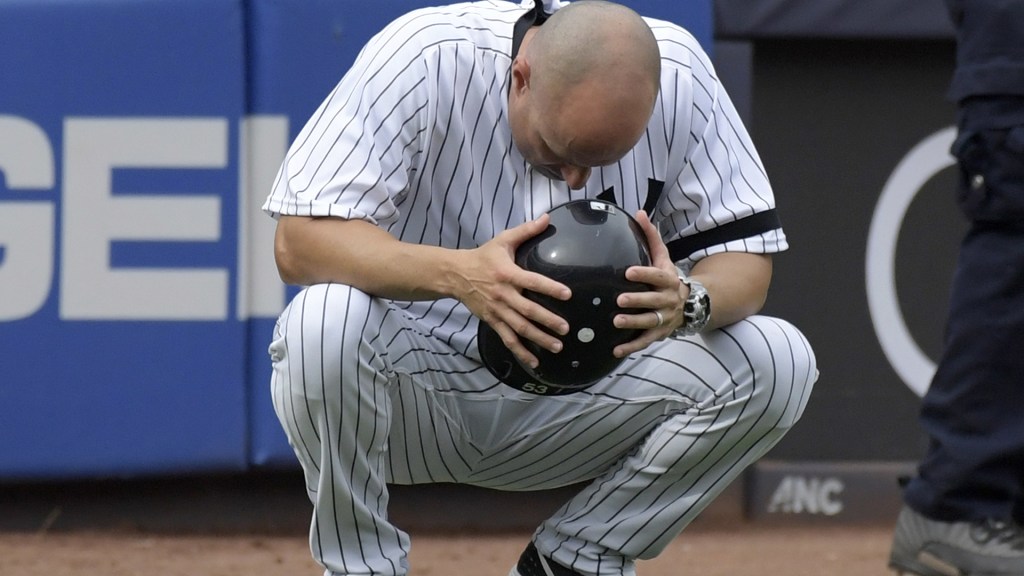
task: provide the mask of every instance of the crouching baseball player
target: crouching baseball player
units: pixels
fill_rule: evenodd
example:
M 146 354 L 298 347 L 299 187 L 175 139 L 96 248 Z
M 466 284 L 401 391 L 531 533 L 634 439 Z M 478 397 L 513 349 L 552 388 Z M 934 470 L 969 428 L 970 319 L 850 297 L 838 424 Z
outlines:
M 537 490 L 578 484 L 584 487 L 538 528 L 510 575 L 635 575 L 635 560 L 654 557 L 748 466 L 768 451 L 799 420 L 818 372 L 805 336 L 784 320 L 759 315 L 772 277 L 771 255 L 789 247 L 776 215 L 774 195 L 754 147 L 702 48 L 686 30 L 602 0 L 575 3 L 491 0 L 411 11 L 376 35 L 302 130 L 289 150 L 264 209 L 278 220 L 275 253 L 282 279 L 305 287 L 283 311 L 271 347 L 274 408 L 305 472 L 306 490 L 314 506 L 310 537 L 312 553 L 328 575 L 407 575 L 409 536 L 388 520 L 388 484 L 460 483 L 502 490 Z

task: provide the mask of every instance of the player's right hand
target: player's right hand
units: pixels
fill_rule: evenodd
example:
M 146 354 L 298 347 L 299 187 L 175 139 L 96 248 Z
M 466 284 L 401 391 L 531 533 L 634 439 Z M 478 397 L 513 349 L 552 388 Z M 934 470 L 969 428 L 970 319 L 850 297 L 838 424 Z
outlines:
M 506 347 L 525 365 L 536 367 L 538 359 L 523 346 L 522 339 L 530 340 L 545 349 L 555 353 L 561 350 L 561 341 L 542 328 L 563 336 L 569 331 L 568 323 L 561 317 L 523 296 L 523 291 L 528 290 L 561 300 L 569 300 L 571 293 L 568 287 L 543 275 L 522 269 L 515 262 L 515 252 L 519 245 L 545 230 L 548 225 L 548 215 L 539 218 L 502 232 L 478 248 L 466 251 L 458 273 L 456 295 L 480 320 L 488 323 L 501 338 Z

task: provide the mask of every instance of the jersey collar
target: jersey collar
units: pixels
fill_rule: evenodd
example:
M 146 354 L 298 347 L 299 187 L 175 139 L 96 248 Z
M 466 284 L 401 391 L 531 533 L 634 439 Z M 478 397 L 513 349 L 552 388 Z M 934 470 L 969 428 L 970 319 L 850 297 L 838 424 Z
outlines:
M 523 39 L 526 33 L 531 27 L 543 24 L 549 16 L 544 10 L 544 6 L 542 0 L 535 0 L 535 4 L 533 8 L 523 15 L 514 25 L 511 58 L 514 60 L 517 56 Z

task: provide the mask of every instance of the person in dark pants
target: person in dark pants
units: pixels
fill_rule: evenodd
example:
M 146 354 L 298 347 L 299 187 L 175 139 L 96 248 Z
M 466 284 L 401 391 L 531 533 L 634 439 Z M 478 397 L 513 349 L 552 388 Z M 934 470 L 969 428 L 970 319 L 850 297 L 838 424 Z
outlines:
M 929 450 L 903 491 L 904 506 L 897 521 L 889 564 L 897 573 L 924 576 L 1024 575 L 1024 388 L 1024 0 L 946 0 L 957 34 L 957 62 L 949 96 L 958 103 L 958 136 L 952 148 L 960 170 L 958 203 L 971 224 L 961 246 L 952 292 L 943 353 L 922 406 L 920 421 L 929 438 Z

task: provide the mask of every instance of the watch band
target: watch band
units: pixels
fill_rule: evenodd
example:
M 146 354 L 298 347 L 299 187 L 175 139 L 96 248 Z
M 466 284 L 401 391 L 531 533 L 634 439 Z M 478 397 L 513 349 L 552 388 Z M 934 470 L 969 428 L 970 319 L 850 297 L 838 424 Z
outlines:
M 711 315 L 711 304 L 709 295 L 703 284 L 696 280 L 691 278 L 680 272 L 679 276 L 680 282 L 688 286 L 689 294 L 684 305 L 684 324 L 674 332 L 674 335 L 683 336 L 688 336 L 700 333 L 709 323 Z

